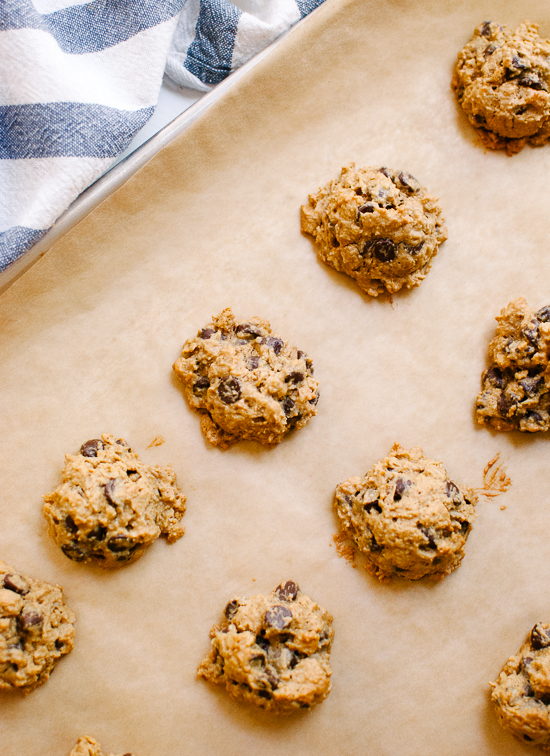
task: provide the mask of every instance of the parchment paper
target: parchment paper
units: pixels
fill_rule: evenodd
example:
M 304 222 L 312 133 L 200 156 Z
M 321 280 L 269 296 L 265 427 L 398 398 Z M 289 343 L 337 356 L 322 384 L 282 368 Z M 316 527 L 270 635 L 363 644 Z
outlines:
M 94 735 L 109 752 L 154 756 L 205 755 L 480 756 L 534 753 L 500 729 L 489 706 L 489 685 L 536 621 L 550 619 L 550 505 L 547 437 L 493 433 L 474 424 L 473 407 L 496 314 L 513 298 L 524 295 L 535 309 L 550 303 L 549 204 L 550 147 L 526 150 L 514 157 L 483 151 L 457 106 L 449 86 L 456 53 L 487 17 L 512 26 L 528 18 L 550 36 L 550 8 L 545 0 L 478 2 L 330 0 L 212 109 L 54 247 L 1 298 L 0 433 L 0 556 L 23 572 L 61 584 L 78 618 L 76 648 L 57 667 L 50 681 L 28 696 L 0 696 L 0 751 L 3 756 L 66 756 L 80 734 Z M 514 485 L 493 501 L 482 500 L 462 567 L 442 582 L 382 585 L 338 556 L 331 538 L 337 527 L 331 500 L 336 483 L 366 470 L 396 442 L 420 446 L 461 484 L 480 487 L 484 465 L 499 451 Z M 322 394 L 316 419 L 272 450 L 241 443 L 225 453 L 207 446 L 170 370 L 184 341 L 227 305 L 240 317 L 263 316 L 284 337 L 313 357 Z M 317 261 L 311 241 L 299 231 L 299 205 L 350 160 L 360 165 L 388 165 L 409 171 L 440 198 L 450 234 L 422 287 L 389 301 L 370 301 L 353 283 Z M 135 564 L 110 574 L 69 561 L 47 537 L 40 497 L 59 483 L 64 455 L 102 432 L 123 436 L 149 463 L 173 463 L 188 501 L 185 537 L 171 547 L 159 541 Z M 221 690 L 195 678 L 197 665 L 209 648 L 209 631 L 231 596 L 267 592 L 288 578 L 334 614 L 333 689 L 328 699 L 309 713 L 278 719 L 236 704 Z M 166 438 L 164 446 L 145 448 L 158 434 Z

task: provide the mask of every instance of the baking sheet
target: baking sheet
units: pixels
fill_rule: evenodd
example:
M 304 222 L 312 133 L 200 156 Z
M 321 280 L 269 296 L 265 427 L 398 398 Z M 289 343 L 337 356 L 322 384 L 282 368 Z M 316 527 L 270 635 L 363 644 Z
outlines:
M 482 150 L 457 107 L 449 86 L 455 56 L 480 21 L 490 18 L 512 26 L 529 17 L 550 37 L 550 10 L 545 2 L 463 2 L 330 0 L 191 127 L 66 236 L 0 298 L 0 480 L 0 557 L 24 572 L 61 584 L 78 618 L 76 645 L 46 684 L 27 697 L 7 693 L 0 697 L 1 756 L 67 755 L 79 734 L 93 735 L 109 753 L 135 752 L 138 756 L 218 754 L 389 756 L 502 756 L 535 752 L 502 732 L 490 710 L 488 684 L 536 621 L 550 619 L 550 502 L 547 484 L 547 437 L 497 433 L 476 427 L 472 410 L 496 313 L 513 298 L 524 295 L 535 309 L 549 302 L 550 257 L 547 252 L 550 148 L 526 149 L 514 158 Z M 462 567 L 442 582 L 383 585 L 337 556 L 332 537 L 338 526 L 330 504 L 335 485 L 385 455 L 394 442 L 421 446 L 462 485 L 481 486 L 483 466 L 499 451 L 514 484 L 509 492 L 491 501 L 482 500 Z M 317 418 L 273 450 L 241 443 L 225 453 L 207 446 L 170 370 L 184 340 L 227 305 L 240 317 L 267 317 L 275 331 L 312 356 L 322 392 Z M 450 234 L 422 287 L 388 301 L 369 300 L 348 280 L 317 261 L 311 241 L 299 232 L 299 204 L 349 162 L 404 168 L 440 197 Z M 150 463 L 173 463 L 188 501 L 185 536 L 173 546 L 158 541 L 138 563 L 109 574 L 68 561 L 48 538 L 41 514 L 41 496 L 59 482 L 64 454 L 103 431 L 122 436 Z M 194 675 L 209 646 L 208 632 L 230 597 L 268 591 L 290 578 L 334 614 L 333 689 L 327 700 L 310 712 L 280 719 L 244 708 Z M 158 434 L 167 440 L 161 447 L 145 448 Z

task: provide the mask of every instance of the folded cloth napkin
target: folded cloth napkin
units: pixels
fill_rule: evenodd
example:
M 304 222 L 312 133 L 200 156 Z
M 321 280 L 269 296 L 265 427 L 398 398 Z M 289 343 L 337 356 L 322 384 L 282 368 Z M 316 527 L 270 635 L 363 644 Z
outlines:
M 206 91 L 276 38 L 279 34 L 324 1 L 317 0 L 173 0 L 0 0 L 0 272 L 27 251 L 47 230 L 76 197 L 109 167 L 154 112 L 164 72 L 177 84 Z

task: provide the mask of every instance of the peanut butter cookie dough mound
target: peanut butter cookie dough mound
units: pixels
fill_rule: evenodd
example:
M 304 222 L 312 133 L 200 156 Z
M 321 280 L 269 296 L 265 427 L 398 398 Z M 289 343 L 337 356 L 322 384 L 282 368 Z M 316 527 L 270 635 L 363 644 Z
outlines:
M 257 318 L 241 321 L 236 320 L 229 307 L 216 317 L 193 338 L 185 341 L 181 356 L 172 367 L 183 384 L 185 396 L 191 408 L 201 413 L 201 428 L 208 441 L 215 446 L 225 449 L 239 440 L 251 440 L 270 445 L 279 443 L 290 430 L 302 428 L 317 411 L 318 383 L 313 376 L 313 363 L 305 353 L 289 345 L 272 331 L 269 322 Z
M 413 580 L 429 575 L 440 580 L 458 567 L 464 555 L 464 547 L 475 517 L 476 494 L 471 489 L 460 487 L 450 480 L 442 464 L 424 457 L 420 448 L 405 449 L 396 443 L 387 457 L 373 466 L 364 476 L 350 478 L 336 487 L 335 506 L 344 530 L 366 557 L 366 570 L 382 581 L 398 576 Z
M 550 138 L 550 41 L 541 39 L 538 35 L 538 26 L 527 22 L 521 25 L 513 32 L 489 20 L 476 27 L 473 37 L 460 53 L 451 85 L 468 119 L 479 135 L 485 147 L 492 149 L 503 149 L 511 155 L 520 151 L 528 143 L 534 146 L 544 145 Z
M 477 396 L 476 407 L 478 423 L 489 425 L 500 431 L 517 430 L 527 432 L 546 431 L 550 429 L 550 306 L 546 306 L 533 313 L 524 298 L 518 298 L 505 307 L 496 319 L 498 324 L 495 336 L 489 344 L 489 357 L 491 365 L 482 373 L 482 392 Z
M 116 440 L 112 435 L 102 435 L 101 439 L 94 439 L 83 444 L 78 455 L 67 454 L 60 487 L 44 496 L 44 512 L 50 535 L 68 557 L 79 562 L 96 562 L 105 569 L 115 567 L 138 559 L 148 546 L 162 534 L 170 544 L 176 541 L 185 533 L 181 520 L 185 511 L 185 498 L 177 486 L 176 476 L 171 466 L 153 467 L 144 464 L 123 439 Z
M 495 683 L 490 683 L 493 688 L 491 698 L 500 724 L 522 742 L 542 746 L 543 751 L 550 751 L 550 625 L 546 623 L 537 623 L 533 628 L 528 639 L 521 647 L 517 654 L 509 658 Z
M 64 602 L 62 589 L 41 580 L 24 576 L 0 560 L 0 689 L 21 689 L 29 691 L 46 681 L 54 667 L 61 657 L 71 651 L 74 645 L 74 631 L 75 615 Z
M 329 659 L 333 636 L 332 617 L 328 612 L 302 593 L 294 582 L 288 581 L 276 588 L 269 596 L 257 595 L 249 599 L 237 597 L 227 603 L 222 622 L 211 630 L 212 650 L 199 666 L 198 673 L 203 678 L 224 686 L 231 696 L 239 700 L 276 713 L 288 713 L 302 709 L 307 709 L 320 702 L 329 694 L 331 670 Z
M 426 276 L 440 244 L 448 237 L 438 202 L 414 177 L 403 171 L 392 170 L 385 167 L 357 169 L 351 164 L 342 169 L 340 178 L 332 181 L 316 193 L 309 196 L 309 203 L 301 208 L 301 229 L 315 238 L 319 257 L 333 268 L 354 278 L 364 292 L 374 297 L 387 291 L 392 294 L 403 288 L 418 286 Z
M 101 749 L 100 745 L 93 738 L 84 736 L 79 738 L 76 744 L 72 750 L 69 756 L 106 756 Z M 121 756 L 132 756 L 134 755 L 128 752 Z M 110 754 L 110 756 L 115 756 L 115 754 Z

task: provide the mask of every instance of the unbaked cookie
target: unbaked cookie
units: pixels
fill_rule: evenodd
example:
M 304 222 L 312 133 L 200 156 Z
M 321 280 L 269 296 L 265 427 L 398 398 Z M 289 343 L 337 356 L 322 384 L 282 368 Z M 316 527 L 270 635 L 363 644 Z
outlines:
M 199 676 L 224 686 L 232 697 L 273 712 L 287 713 L 301 709 L 307 709 L 326 698 L 331 688 L 331 669 L 329 659 L 333 636 L 332 617 L 328 612 L 302 593 L 296 583 L 288 581 L 276 588 L 269 596 L 257 595 L 249 599 L 236 597 L 227 604 L 222 621 L 211 630 L 212 645 L 211 652 L 201 663 L 198 670 Z
M 236 441 L 248 439 L 265 444 L 278 444 L 290 430 L 302 428 L 315 413 L 319 394 L 317 381 L 313 376 L 313 363 L 306 353 L 289 345 L 272 331 L 268 322 L 260 319 L 236 320 L 229 307 L 198 332 L 197 337 L 186 340 L 181 355 L 172 368 L 183 384 L 186 398 L 190 406 L 201 414 L 201 428 L 208 441 L 215 446 L 227 448 Z
M 335 506 L 344 530 L 366 557 L 366 570 L 382 581 L 397 576 L 415 580 L 428 575 L 440 580 L 458 567 L 464 555 L 464 547 L 476 515 L 475 508 L 477 497 L 473 490 L 459 486 L 450 480 L 442 464 L 424 457 L 420 448 L 405 449 L 396 443 L 387 457 L 373 466 L 364 476 L 350 478 L 336 487 Z
M 70 756 L 106 756 L 101 749 L 100 745 L 93 738 L 84 736 L 79 738 L 76 744 L 71 752 Z M 121 756 L 132 756 L 132 753 L 127 752 Z M 110 754 L 110 756 L 115 756 L 114 754 Z
M 427 274 L 440 245 L 448 237 L 438 201 L 409 173 L 384 167 L 355 169 L 354 163 L 342 168 L 340 178 L 332 181 L 316 193 L 309 195 L 309 203 L 301 208 L 301 229 L 314 237 L 320 258 L 329 265 L 355 279 L 362 290 L 373 297 L 385 292 L 394 293 L 404 287 L 409 289 L 420 284 Z
M 59 659 L 71 651 L 74 645 L 74 631 L 75 615 L 64 602 L 62 589 L 41 580 L 22 575 L 4 562 L 0 560 L 0 689 L 21 689 L 29 691 L 46 681 Z
M 550 306 L 546 306 L 533 313 L 524 298 L 518 298 L 505 307 L 496 319 L 498 324 L 495 336 L 489 344 L 489 358 L 491 365 L 482 373 L 482 392 L 477 396 L 476 407 L 478 423 L 489 425 L 500 431 L 518 430 L 528 432 L 546 431 L 550 429 L 550 369 L 549 364 L 550 342 Z
M 68 558 L 81 562 L 95 561 L 104 568 L 116 567 L 137 559 L 153 541 L 162 535 L 172 544 L 185 533 L 181 522 L 185 509 L 186 498 L 178 488 L 175 474 L 171 466 L 152 467 L 141 462 L 125 441 L 103 434 L 101 438 L 87 441 L 76 455 L 67 454 L 60 487 L 44 496 L 44 513 L 50 534 Z
M 489 20 L 476 27 L 473 37 L 459 54 L 452 85 L 459 102 L 470 122 L 476 130 L 485 146 L 491 149 L 505 149 L 508 154 L 518 153 L 528 142 L 535 146 L 544 145 L 550 137 L 550 41 L 541 39 L 538 35 L 538 26 L 527 22 L 521 25 L 513 32 Z
M 522 742 L 542 746 L 544 751 L 550 751 L 550 625 L 546 623 L 537 623 L 533 628 L 528 638 L 516 655 L 509 658 L 495 683 L 490 683 L 493 688 L 491 697 L 500 724 Z

